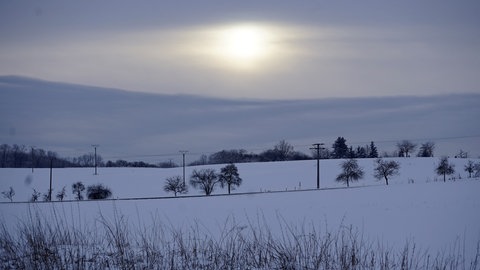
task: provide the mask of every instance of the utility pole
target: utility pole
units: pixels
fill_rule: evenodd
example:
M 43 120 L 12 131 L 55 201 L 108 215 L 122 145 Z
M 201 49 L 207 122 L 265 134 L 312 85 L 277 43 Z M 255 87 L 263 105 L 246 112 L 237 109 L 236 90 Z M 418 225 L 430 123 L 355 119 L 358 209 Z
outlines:
M 97 147 L 99 147 L 99 145 L 95 144 L 91 146 L 94 147 L 94 163 L 95 171 L 94 175 L 97 175 Z
M 32 162 L 31 160 L 32 164 L 32 174 L 34 171 L 34 164 L 35 166 L 34 157 L 34 150 L 35 146 L 31 146 L 31 156 Z
M 320 187 L 320 161 L 319 163 L 320 155 L 320 150 L 326 149 L 323 147 L 324 143 L 314 143 L 316 144 L 311 144 L 315 147 L 309 149 L 314 150 L 316 150 L 317 169 L 317 189 L 321 188 Z
M 49 201 L 52 201 L 52 175 L 53 161 L 53 157 L 51 157 L 50 160 L 50 178 L 49 193 Z
M 184 185 L 186 184 L 185 181 L 185 156 L 188 151 L 186 150 L 182 150 L 178 152 L 182 153 L 183 157 L 183 179 Z

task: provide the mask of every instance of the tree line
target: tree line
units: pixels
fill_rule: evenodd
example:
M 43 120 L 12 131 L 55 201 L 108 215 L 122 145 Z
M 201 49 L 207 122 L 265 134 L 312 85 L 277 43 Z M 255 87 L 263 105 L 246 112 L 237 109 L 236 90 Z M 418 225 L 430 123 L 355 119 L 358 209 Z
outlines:
M 435 143 L 430 141 L 425 142 L 418 145 L 408 140 L 403 140 L 396 143 L 396 150 L 390 153 L 386 152 L 380 154 L 373 140 L 369 144 L 353 146 L 347 144 L 347 140 L 343 137 L 338 137 L 331 147 L 322 147 L 317 151 L 313 148 L 310 154 L 306 154 L 300 151 L 296 151 L 293 145 L 285 140 L 281 140 L 270 149 L 265 150 L 259 153 L 250 152 L 244 149 L 221 150 L 210 155 L 202 155 L 196 160 L 187 164 L 189 166 L 216 164 L 282 161 L 320 159 L 353 159 L 387 157 L 410 157 L 415 154 L 419 157 L 434 157 Z M 115 161 L 104 161 L 101 155 L 92 153 L 85 154 L 72 158 L 68 158 L 60 157 L 56 152 L 44 150 L 40 148 L 30 147 L 15 144 L 11 146 L 3 143 L 0 147 L 0 166 L 14 168 L 47 168 L 51 166 L 56 167 L 92 167 L 96 165 L 100 167 L 150 167 L 169 168 L 180 166 L 172 161 L 153 164 L 142 161 L 136 161 L 132 162 L 120 159 Z M 462 150 L 454 157 L 464 158 L 468 158 L 468 153 Z
M 198 165 L 217 164 L 238 163 L 259 162 L 282 161 L 320 159 L 346 159 L 379 158 L 380 156 L 387 157 L 410 157 L 418 147 L 417 157 L 434 157 L 435 144 L 429 141 L 418 145 L 408 140 L 399 141 L 396 145 L 397 150 L 391 153 L 384 152 L 381 156 L 377 147 L 373 141 L 366 145 L 352 146 L 347 144 L 347 140 L 343 137 L 338 137 L 330 148 L 326 147 L 322 147 L 318 150 L 312 149 L 310 155 L 295 150 L 293 145 L 284 140 L 282 140 L 271 149 L 266 150 L 256 154 L 243 149 L 224 150 L 214 153 L 209 156 L 203 155 L 197 160 L 189 164 L 190 166 Z
M 72 158 L 67 158 L 61 157 L 55 152 L 33 147 L 27 147 L 24 145 L 20 145 L 14 144 L 11 146 L 7 144 L 2 144 L 0 147 L 0 166 L 4 168 L 48 168 L 51 166 L 58 168 L 59 167 L 91 167 L 95 165 L 95 155 L 92 153 L 85 154 Z M 96 155 L 96 161 L 98 166 L 104 166 L 103 158 L 100 155 Z

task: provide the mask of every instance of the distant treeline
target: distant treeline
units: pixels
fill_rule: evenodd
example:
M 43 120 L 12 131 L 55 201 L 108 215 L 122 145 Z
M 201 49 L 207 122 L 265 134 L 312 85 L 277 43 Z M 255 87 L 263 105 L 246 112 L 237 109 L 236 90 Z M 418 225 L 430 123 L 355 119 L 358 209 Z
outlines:
M 319 145 L 318 148 L 312 147 L 309 155 L 299 151 L 295 151 L 294 146 L 283 139 L 271 149 L 268 149 L 259 153 L 250 152 L 244 149 L 222 150 L 209 155 L 201 155 L 200 158 L 188 164 L 188 166 L 216 164 L 259 162 L 282 161 L 320 159 L 368 158 L 377 158 L 380 156 L 378 150 L 374 142 L 363 146 L 348 146 L 344 137 L 338 137 L 331 147 L 324 145 Z M 11 146 L 3 143 L 0 147 L 0 167 L 25 168 L 46 168 L 51 166 L 56 167 L 91 167 L 95 166 L 95 157 L 94 153 L 89 153 L 73 158 L 67 158 L 59 157 L 56 152 L 48 151 L 38 148 L 15 144 Z M 124 160 L 109 161 L 104 162 L 102 157 L 96 154 L 96 165 L 102 167 L 150 167 L 169 168 L 181 166 L 171 161 L 154 164 L 139 161 L 132 162 Z M 408 157 L 412 155 L 418 146 L 407 139 L 397 143 L 397 151 L 390 153 L 384 152 L 381 157 Z M 427 142 L 419 145 L 417 156 L 422 157 L 433 157 L 433 152 L 436 145 L 432 142 Z M 460 151 L 459 157 L 468 157 L 466 152 Z
M 198 160 L 191 163 L 189 165 L 223 164 L 228 163 L 262 162 L 281 161 L 304 160 L 316 159 L 345 158 L 378 158 L 378 152 L 374 142 L 364 146 L 359 146 L 355 148 L 347 146 L 346 141 L 343 137 L 338 137 L 334 144 L 332 146 L 332 150 L 326 147 L 319 146 L 319 150 L 311 148 L 311 152 L 310 155 L 294 150 L 294 146 L 284 140 L 281 141 L 272 148 L 257 154 L 242 149 L 224 150 L 214 153 L 209 156 L 203 154 Z
M 4 168 L 6 167 L 15 168 L 48 168 L 51 166 L 58 168 L 59 167 L 91 167 L 95 165 L 95 155 L 92 153 L 86 154 L 73 158 L 67 158 L 61 157 L 55 152 L 33 147 L 27 147 L 23 145 L 19 145 L 15 144 L 11 146 L 3 143 L 0 147 L 0 166 Z M 97 165 L 102 166 L 103 164 L 102 157 L 97 154 Z

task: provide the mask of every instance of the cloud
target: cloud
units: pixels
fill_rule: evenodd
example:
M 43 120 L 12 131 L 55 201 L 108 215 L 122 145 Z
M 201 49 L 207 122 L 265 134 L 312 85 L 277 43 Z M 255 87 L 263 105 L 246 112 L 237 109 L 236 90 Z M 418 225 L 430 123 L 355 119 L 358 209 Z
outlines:
M 36 80 L 19 77 L 2 76 L 0 80 L 0 139 L 1 143 L 30 145 L 58 151 L 60 155 L 75 156 L 92 151 L 90 144 L 100 144 L 103 158 L 132 157 L 149 154 L 169 154 L 185 148 L 194 153 L 205 153 L 234 148 L 267 149 L 280 140 L 285 139 L 295 144 L 299 150 L 307 152 L 309 144 L 320 141 L 329 145 L 339 136 L 345 137 L 351 145 L 362 145 L 373 141 L 378 142 L 381 150 L 393 150 L 396 140 L 411 139 L 419 143 L 433 139 L 437 144 L 436 154 L 453 155 L 461 148 L 476 156 L 475 150 L 480 148 L 477 138 L 458 138 L 465 136 L 479 136 L 480 130 L 474 123 L 478 120 L 480 95 L 470 94 L 455 95 L 359 98 L 322 99 L 282 101 L 221 99 L 192 96 L 149 94 Z M 13 128 L 17 131 L 13 134 L 8 131 Z

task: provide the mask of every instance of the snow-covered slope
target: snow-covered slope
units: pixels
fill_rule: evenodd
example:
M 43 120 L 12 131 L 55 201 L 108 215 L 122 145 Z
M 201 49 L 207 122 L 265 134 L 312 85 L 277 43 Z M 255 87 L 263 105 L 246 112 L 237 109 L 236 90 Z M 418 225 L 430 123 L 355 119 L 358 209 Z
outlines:
M 79 217 L 83 223 L 94 223 L 100 214 L 108 218 L 113 216 L 115 212 L 123 214 L 133 226 L 151 223 L 154 218 L 172 226 L 188 228 L 196 224 L 211 234 L 220 233 L 226 222 L 234 222 L 240 226 L 247 226 L 252 223 L 266 223 L 274 233 L 280 233 L 282 224 L 317 226 L 318 230 L 334 231 L 343 226 L 351 226 L 370 239 L 386 245 L 401 247 L 407 241 L 413 241 L 421 247 L 434 252 L 464 246 L 467 254 L 473 253 L 480 238 L 480 195 L 480 180 L 467 178 L 468 174 L 463 169 L 466 159 L 449 159 L 456 167 L 455 179 L 445 182 L 434 173 L 434 167 L 438 162 L 438 158 L 408 158 L 396 160 L 401 163 L 400 174 L 392 178 L 390 186 L 373 178 L 373 159 L 358 160 L 365 171 L 365 178 L 355 183 L 348 189 L 305 190 L 316 187 L 316 162 L 312 161 L 237 164 L 244 183 L 233 193 L 246 192 L 264 192 L 249 195 L 200 197 L 189 198 L 68 202 L 61 203 L 11 204 L 0 204 L 1 217 L 7 226 L 14 226 L 20 220 L 25 220 L 31 207 L 48 216 L 53 209 L 70 217 L 72 223 Z M 99 175 L 93 175 L 93 168 L 81 169 L 53 169 L 53 187 L 57 191 L 66 186 L 69 193 L 67 198 L 74 198 L 70 193 L 72 182 L 81 181 L 85 184 L 102 183 L 111 188 L 115 198 L 167 196 L 162 189 L 165 178 L 174 175 L 181 175 L 181 168 L 165 169 L 99 168 Z M 27 169 L 0 169 L 2 191 L 11 186 L 17 191 L 13 201 L 25 201 L 31 196 L 32 188 L 44 192 L 48 189 L 49 176 L 48 169 L 36 169 L 33 174 Z M 340 171 L 339 160 L 326 160 L 321 162 L 321 187 L 326 188 L 342 187 L 333 180 Z M 213 194 L 224 194 L 225 190 L 218 189 Z M 202 194 L 196 190 L 190 189 L 190 194 Z M 186 168 L 188 176 L 194 168 Z M 286 190 L 298 192 L 273 192 Z M 221 165 L 209 166 L 218 169 Z

